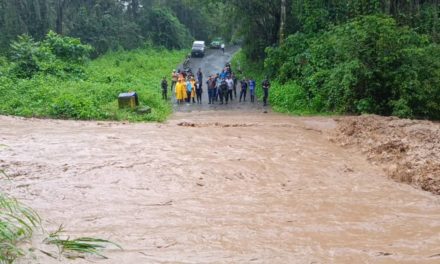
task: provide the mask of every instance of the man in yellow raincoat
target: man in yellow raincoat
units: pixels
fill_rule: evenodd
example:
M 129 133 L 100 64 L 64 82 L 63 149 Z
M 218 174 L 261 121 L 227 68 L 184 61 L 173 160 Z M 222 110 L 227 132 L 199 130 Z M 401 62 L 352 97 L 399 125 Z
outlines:
M 183 78 L 179 78 L 178 82 L 176 85 L 176 90 L 175 88 L 176 94 L 176 99 L 178 103 L 180 103 L 184 102 L 187 97 L 186 88 L 186 83 L 185 83 Z

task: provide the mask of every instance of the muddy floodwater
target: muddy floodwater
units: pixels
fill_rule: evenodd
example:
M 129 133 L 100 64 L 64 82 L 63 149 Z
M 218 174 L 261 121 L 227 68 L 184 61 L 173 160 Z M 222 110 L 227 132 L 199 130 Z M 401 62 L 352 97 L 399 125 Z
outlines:
M 107 260 L 93 258 L 70 262 L 73 263 L 212 263 L 440 263 L 440 201 L 439 196 L 388 179 L 382 170 L 368 162 L 356 149 L 342 148 L 328 140 L 327 132 L 336 126 L 332 118 L 296 118 L 258 111 L 210 111 L 177 113 L 165 124 L 138 124 L 103 122 L 85 122 L 27 119 L 0 116 L 0 166 L 9 174 L 10 180 L 0 179 L 1 190 L 19 199 L 35 209 L 44 220 L 44 225 L 52 230 L 62 223 L 71 236 L 94 236 L 111 240 L 121 245 L 125 250 L 111 249 L 105 252 Z M 51 259 L 42 257 L 39 263 L 58 263 Z

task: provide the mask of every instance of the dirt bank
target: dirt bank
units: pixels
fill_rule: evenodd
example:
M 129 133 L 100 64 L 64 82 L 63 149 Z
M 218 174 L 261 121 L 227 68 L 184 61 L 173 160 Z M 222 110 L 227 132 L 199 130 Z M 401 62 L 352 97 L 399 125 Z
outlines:
M 372 115 L 367 116 L 337 118 L 338 125 L 337 132 L 334 140 L 345 146 L 350 145 L 354 145 L 367 155 L 368 159 L 373 163 L 383 167 L 387 175 L 396 181 L 405 182 L 436 194 L 440 194 L 440 124 L 427 121 L 421 121 L 393 118 L 395 117 L 383 117 Z
M 355 149 L 346 149 L 328 141 L 327 131 L 337 126 L 331 118 L 294 118 L 270 113 L 225 111 L 205 111 L 188 113 L 179 112 L 166 124 L 130 124 L 107 122 L 85 122 L 25 119 L 0 116 L 0 167 L 6 170 L 12 180 L 0 179 L 0 190 L 14 196 L 37 210 L 45 221 L 46 228 L 53 231 L 62 223 L 71 236 L 95 236 L 115 241 L 125 249 L 107 251 L 108 260 L 62 260 L 63 263 L 190 263 L 437 263 L 440 259 L 440 197 L 404 184 L 399 184 L 387 178 L 380 167 L 372 165 Z M 40 264 L 60 263 L 41 254 L 36 253 Z

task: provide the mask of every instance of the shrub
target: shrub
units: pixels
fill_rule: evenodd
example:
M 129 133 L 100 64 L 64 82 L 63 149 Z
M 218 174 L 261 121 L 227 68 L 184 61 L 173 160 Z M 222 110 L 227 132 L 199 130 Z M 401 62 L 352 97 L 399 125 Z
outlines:
M 83 74 L 82 66 L 87 59 L 92 49 L 91 46 L 81 44 L 80 40 L 68 37 L 60 36 L 53 32 L 49 32 L 46 37 L 42 42 L 37 42 L 27 35 L 19 36 L 17 41 L 12 42 L 11 47 L 10 58 L 13 63 L 11 73 L 18 78 L 30 78 L 38 73 L 51 74 L 65 77 L 67 73 L 74 76 Z
M 318 111 L 328 111 L 358 113 L 374 113 L 388 115 L 393 114 L 404 117 L 435 118 L 440 118 L 439 96 L 440 92 L 440 63 L 438 59 L 440 54 L 440 46 L 430 43 L 427 36 L 419 34 L 406 27 L 398 27 L 393 18 L 378 16 L 363 16 L 344 24 L 336 26 L 325 32 L 312 35 L 299 33 L 290 36 L 281 47 L 267 49 L 266 70 L 274 76 L 282 83 L 295 80 L 307 95 L 311 105 Z M 294 108 L 299 106 L 295 104 L 287 103 Z

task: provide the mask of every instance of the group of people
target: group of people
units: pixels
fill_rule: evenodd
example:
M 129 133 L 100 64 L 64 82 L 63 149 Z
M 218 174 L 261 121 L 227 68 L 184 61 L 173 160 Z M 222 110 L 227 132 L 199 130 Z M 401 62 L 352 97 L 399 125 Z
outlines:
M 240 82 L 233 71 L 232 73 L 231 65 L 227 63 L 221 73 L 208 76 L 206 83 L 208 94 L 209 104 L 219 103 L 220 104 L 226 104 L 230 101 L 237 98 L 237 86 L 240 86 L 239 102 L 246 102 L 247 91 L 249 90 L 250 96 L 250 100 L 253 104 L 255 101 L 255 97 L 256 81 L 252 78 L 243 78 Z M 173 70 L 171 77 L 171 92 L 175 94 L 177 104 L 187 103 L 202 104 L 203 84 L 203 74 L 200 67 L 195 75 L 194 75 L 191 70 L 183 71 L 177 70 L 179 71 Z M 264 106 L 266 106 L 269 93 L 270 83 L 267 78 L 262 82 L 263 94 L 264 92 L 263 100 Z M 161 83 L 163 99 L 167 100 L 168 83 L 165 76 Z

